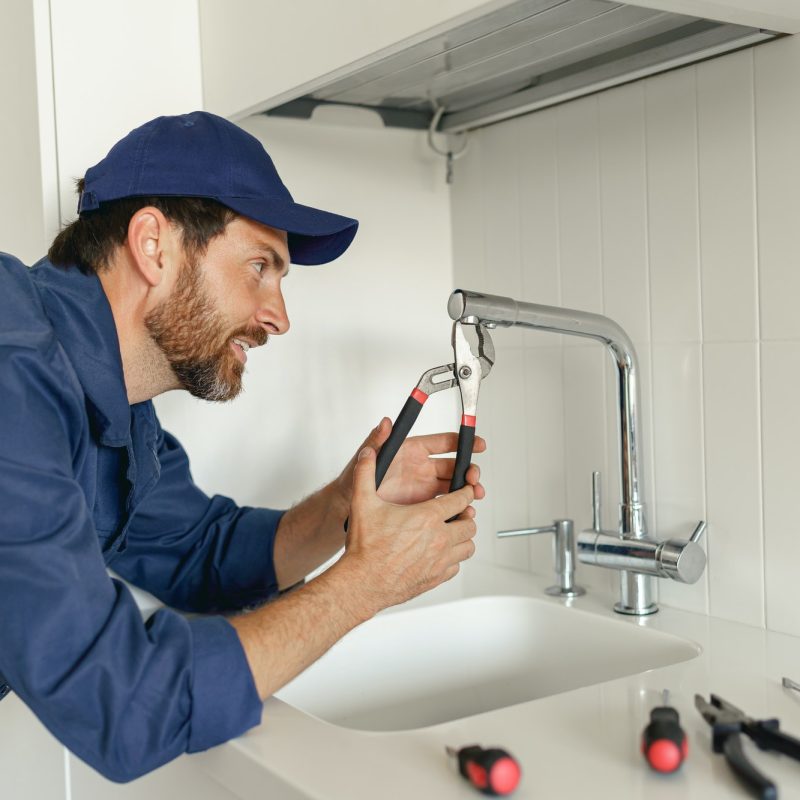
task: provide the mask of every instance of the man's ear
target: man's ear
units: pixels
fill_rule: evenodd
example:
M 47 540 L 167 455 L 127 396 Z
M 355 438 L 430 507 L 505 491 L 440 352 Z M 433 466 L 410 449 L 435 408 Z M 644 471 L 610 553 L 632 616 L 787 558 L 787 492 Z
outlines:
M 138 210 L 131 218 L 128 228 L 127 246 L 132 260 L 136 266 L 142 278 L 152 287 L 158 286 L 164 278 L 169 257 L 174 250 L 175 231 L 162 212 L 155 207 L 149 206 Z

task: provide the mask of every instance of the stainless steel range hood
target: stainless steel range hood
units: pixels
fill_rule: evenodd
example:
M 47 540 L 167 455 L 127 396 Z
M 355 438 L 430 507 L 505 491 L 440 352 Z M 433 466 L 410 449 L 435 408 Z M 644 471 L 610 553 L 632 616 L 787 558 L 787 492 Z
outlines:
M 774 38 L 778 33 L 604 0 L 518 0 L 475 20 L 412 41 L 341 70 L 316 82 L 290 101 L 264 112 L 271 115 L 307 117 L 320 105 L 341 104 L 365 107 L 378 112 L 387 126 L 427 128 L 437 107 L 445 107 L 437 130 L 454 133 L 481 126 L 659 72 Z

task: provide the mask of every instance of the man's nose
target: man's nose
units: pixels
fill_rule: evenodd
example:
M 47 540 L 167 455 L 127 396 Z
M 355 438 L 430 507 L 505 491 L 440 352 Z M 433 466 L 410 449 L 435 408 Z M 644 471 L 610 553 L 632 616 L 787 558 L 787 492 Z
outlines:
M 287 313 L 284 299 L 280 288 L 266 287 L 262 290 L 259 300 L 259 304 L 256 316 L 257 321 L 264 326 L 270 334 L 280 335 L 289 331 L 290 323 Z

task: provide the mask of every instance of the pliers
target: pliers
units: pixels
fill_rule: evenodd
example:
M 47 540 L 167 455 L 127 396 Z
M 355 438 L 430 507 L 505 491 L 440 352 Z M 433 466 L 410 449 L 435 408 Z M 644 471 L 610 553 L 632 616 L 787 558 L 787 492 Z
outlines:
M 459 385 L 462 403 L 462 417 L 459 433 L 455 467 L 449 490 L 451 492 L 462 488 L 466 482 L 466 473 L 472 459 L 480 382 L 489 374 L 495 359 L 494 346 L 486 326 L 456 321 L 453 325 L 451 342 L 454 350 L 455 362 L 435 367 L 424 372 L 398 415 L 389 437 L 378 453 L 376 465 L 376 488 L 380 485 L 388 468 L 411 429 L 430 394 Z M 477 356 L 465 336 L 465 328 L 474 330 L 477 340 Z
M 748 716 L 740 709 L 716 695 L 710 694 L 710 704 L 701 695 L 695 695 L 695 705 L 703 717 L 712 727 L 714 753 L 723 753 L 730 768 L 755 796 L 767 800 L 777 799 L 777 787 L 746 758 L 742 748 L 741 733 L 748 735 L 761 750 L 779 752 L 800 761 L 800 741 L 780 731 L 778 719 L 756 720 Z

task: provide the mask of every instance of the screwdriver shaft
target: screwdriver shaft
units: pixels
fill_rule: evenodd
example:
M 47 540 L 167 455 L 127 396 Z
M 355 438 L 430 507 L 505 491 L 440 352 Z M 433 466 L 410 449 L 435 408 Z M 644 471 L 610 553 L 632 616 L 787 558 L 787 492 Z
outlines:
M 800 692 L 800 684 L 794 681 L 787 677 L 782 677 L 782 684 L 784 688 L 792 689 Z

